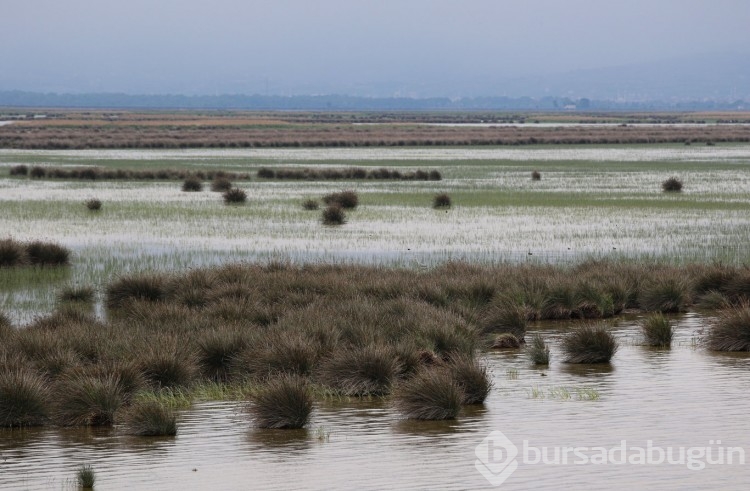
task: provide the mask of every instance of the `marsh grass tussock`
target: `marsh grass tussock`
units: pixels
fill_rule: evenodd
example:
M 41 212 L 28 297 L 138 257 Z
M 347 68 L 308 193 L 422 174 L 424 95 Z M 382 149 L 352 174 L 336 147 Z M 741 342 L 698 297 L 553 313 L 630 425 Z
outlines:
M 70 257 L 71 253 L 69 249 L 59 244 L 53 242 L 33 241 L 26 244 L 26 252 L 29 263 L 33 265 L 46 266 L 64 266 L 70 264 Z
M 119 381 L 115 376 L 97 377 L 81 372 L 73 372 L 66 376 L 56 385 L 54 418 L 59 424 L 67 426 L 95 426 L 112 425 L 115 420 L 115 413 L 121 408 L 125 401 Z
M 239 353 L 234 361 L 234 371 L 239 375 L 248 375 L 257 379 L 266 379 L 281 375 L 307 376 L 311 374 L 318 360 L 318 351 L 315 345 L 298 334 L 285 332 L 271 332 L 261 338 L 250 341 L 245 349 Z
M 138 356 L 139 364 L 145 379 L 149 385 L 156 389 L 183 387 L 189 387 L 195 381 L 199 369 L 194 354 L 187 348 L 180 347 L 176 339 L 166 339 L 162 337 L 155 337 L 150 345 L 144 346 Z
M 330 226 L 342 225 L 346 223 L 346 215 L 343 209 L 340 205 L 336 204 L 331 204 L 324 209 L 322 213 L 322 224 Z
M 401 369 L 393 351 L 387 347 L 370 345 L 362 348 L 353 348 L 338 350 L 321 366 L 320 381 L 337 391 L 348 396 L 380 396 L 389 394 L 393 383 Z
M 344 190 L 346 191 L 337 192 L 328 194 L 322 197 L 322 201 L 327 205 L 337 205 L 344 209 L 355 209 L 359 204 L 359 197 L 355 190 Z
M 183 192 L 199 192 L 203 191 L 203 182 L 199 178 L 194 176 L 190 176 L 184 180 L 181 188 Z
M 102 207 L 102 202 L 100 199 L 94 198 L 90 198 L 85 201 L 84 204 L 88 210 L 95 212 L 100 211 Z
M 136 402 L 125 410 L 122 418 L 127 433 L 132 435 L 141 436 L 174 436 L 177 432 L 177 417 L 174 410 L 156 400 L 142 400 Z
M 215 177 L 211 183 L 211 187 L 210 188 L 212 192 L 225 192 L 233 188 L 232 182 L 228 178 L 224 177 Z
M 156 274 L 137 274 L 124 276 L 111 282 L 106 288 L 106 304 L 109 309 L 115 309 L 123 307 L 134 301 L 138 301 L 157 302 L 165 300 L 166 294 L 167 278 L 162 275 Z
M 315 199 L 308 199 L 304 201 L 303 201 L 302 205 L 303 209 L 310 211 L 314 211 L 319 209 L 320 206 L 318 201 Z
M 682 191 L 683 185 L 682 181 L 676 177 L 671 177 L 662 182 L 661 187 L 664 192 L 670 192 L 677 193 Z
M 521 347 L 521 343 L 517 337 L 513 333 L 505 332 L 495 335 L 493 339 L 490 346 L 493 349 L 517 349 Z
M 23 244 L 11 238 L 9 238 L 0 240 L 0 267 L 16 267 L 28 264 L 28 259 L 26 249 Z
M 249 409 L 256 426 L 261 428 L 278 429 L 298 429 L 303 427 L 308 423 L 313 407 L 313 401 L 310 390 L 305 380 L 297 376 L 286 375 L 270 380 L 251 397 Z
M 0 267 L 42 266 L 43 267 L 68 266 L 70 262 L 71 251 L 67 248 L 55 242 L 48 242 L 36 240 L 28 242 L 21 242 L 11 238 L 8 238 L 0 240 Z
M 515 301 L 506 297 L 496 299 L 480 312 L 479 323 L 483 332 L 499 334 L 507 333 L 513 335 L 519 343 L 523 343 L 528 323 L 529 311 L 524 305 L 520 305 Z
M 12 176 L 27 176 L 29 172 L 29 169 L 27 165 L 23 164 L 18 164 L 20 165 L 15 165 L 10 167 L 9 171 L 9 175 Z
M 57 301 L 63 303 L 77 303 L 90 304 L 94 301 L 96 292 L 94 288 L 90 286 L 65 286 L 57 295 Z
M 230 205 L 239 205 L 245 203 L 247 200 L 247 193 L 243 190 L 239 188 L 231 188 L 223 193 L 222 196 L 225 204 Z
M 226 382 L 229 378 L 239 354 L 247 347 L 248 339 L 239 329 L 215 329 L 201 332 L 197 341 L 197 360 L 203 375 L 213 381 L 218 382 Z
M 438 420 L 455 419 L 460 411 L 464 398 L 464 394 L 452 374 L 447 370 L 440 368 L 427 368 L 419 371 L 410 378 L 400 381 L 395 390 L 393 396 L 395 406 L 407 419 L 428 420 Z
M 446 193 L 439 193 L 433 197 L 432 207 L 436 209 L 449 209 L 452 205 L 452 200 L 450 196 Z
M 492 389 L 492 380 L 486 366 L 479 363 L 473 357 L 461 356 L 455 356 L 446 364 L 446 369 L 450 372 L 463 395 L 462 404 L 482 404 Z
M 43 425 L 47 422 L 49 414 L 50 396 L 47 382 L 31 369 L 0 367 L 0 427 L 19 427 Z
M 562 340 L 562 350 L 565 356 L 565 363 L 582 364 L 608 363 L 614 355 L 618 348 L 618 343 L 610 331 L 605 325 L 587 324 L 589 323 L 573 327 L 573 330 L 565 335 Z
M 661 276 L 657 276 L 642 286 L 638 300 L 641 310 L 666 313 L 676 313 L 684 311 L 688 305 L 692 304 L 691 293 L 691 286 L 686 280 L 679 278 Z
M 660 313 L 650 315 L 642 320 L 640 324 L 641 333 L 642 333 L 648 346 L 663 348 L 667 348 L 671 346 L 672 341 L 674 334 L 674 328 L 668 318 Z
M 718 317 L 710 327 L 705 341 L 708 348 L 713 351 L 750 351 L 750 306 L 746 304 L 742 306 L 721 311 Z
M 550 350 L 541 334 L 537 333 L 531 339 L 527 346 L 526 351 L 529 358 L 534 365 L 549 365 L 550 361 Z

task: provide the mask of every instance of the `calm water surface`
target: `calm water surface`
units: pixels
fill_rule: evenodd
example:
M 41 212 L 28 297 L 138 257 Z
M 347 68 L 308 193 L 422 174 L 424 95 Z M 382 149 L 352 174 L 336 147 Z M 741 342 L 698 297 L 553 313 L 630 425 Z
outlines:
M 750 480 L 750 465 L 708 465 L 702 470 L 690 470 L 686 464 L 642 465 L 638 464 L 572 465 L 535 464 L 524 458 L 523 447 L 548 447 L 552 459 L 555 447 L 617 447 L 625 439 L 627 446 L 673 447 L 677 458 L 679 447 L 711 447 L 716 461 L 720 447 L 742 447 L 750 458 L 749 377 L 750 359 L 747 354 L 710 354 L 696 344 L 705 327 L 706 319 L 693 314 L 680 317 L 672 350 L 655 350 L 641 346 L 634 319 L 619 321 L 614 329 L 622 345 L 610 366 L 583 367 L 560 363 L 559 338 L 569 326 L 554 324 L 536 326 L 551 342 L 553 361 L 549 368 L 535 369 L 520 351 L 487 352 L 483 358 L 492 371 L 495 387 L 484 406 L 466 408 L 455 422 L 405 422 L 387 401 L 355 403 L 330 402 L 318 404 L 308 429 L 297 431 L 257 430 L 239 402 L 202 402 L 181 414 L 178 436 L 171 438 L 140 438 L 123 435 L 119 429 L 63 429 L 51 428 L 0 431 L 0 489 L 74 489 L 75 469 L 84 462 L 92 464 L 97 474 L 96 490 L 119 489 L 493 489 L 475 468 L 475 449 L 491 431 L 501 430 L 519 450 L 518 467 L 498 489 L 744 489 Z

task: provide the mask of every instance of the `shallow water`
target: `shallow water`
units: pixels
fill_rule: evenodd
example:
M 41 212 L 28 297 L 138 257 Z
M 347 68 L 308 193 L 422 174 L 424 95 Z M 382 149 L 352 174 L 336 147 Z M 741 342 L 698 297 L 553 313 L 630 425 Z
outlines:
M 182 413 L 177 438 L 137 438 L 123 435 L 119 429 L 31 429 L 0 432 L 0 489 L 72 489 L 76 468 L 84 462 L 92 464 L 97 474 L 97 489 L 492 489 L 489 483 L 475 468 L 475 448 L 491 431 L 502 431 L 521 452 L 516 458 L 519 466 L 499 489 L 609 488 L 614 489 L 744 489 L 750 477 L 749 465 L 708 465 L 702 470 L 690 470 L 686 464 L 635 464 L 575 465 L 534 464 L 534 450 L 524 459 L 524 439 L 529 447 L 550 447 L 548 457 L 554 456 L 553 447 L 618 447 L 624 439 L 628 449 L 635 446 L 672 447 L 677 458 L 679 447 L 710 447 L 715 461 L 720 447 L 739 447 L 750 453 L 750 422 L 747 418 L 750 358 L 747 354 L 710 354 L 696 344 L 708 320 L 694 314 L 680 317 L 672 350 L 657 350 L 640 346 L 634 319 L 619 321 L 614 330 L 622 345 L 611 365 L 583 367 L 561 364 L 557 340 L 569 326 L 551 323 L 535 327 L 551 341 L 552 365 L 544 370 L 531 367 L 521 351 L 486 352 L 483 359 L 492 370 L 495 387 L 484 406 L 466 408 L 454 422 L 417 422 L 403 420 L 387 401 L 317 404 L 308 430 L 276 431 L 255 429 L 240 402 L 204 402 Z
M 300 161 L 367 161 L 426 160 L 439 161 L 464 160 L 619 161 L 631 162 L 676 160 L 693 161 L 708 161 L 750 158 L 750 145 L 733 143 L 714 146 L 608 146 L 563 147 L 551 146 L 517 148 L 503 147 L 416 147 L 298 148 L 267 148 L 158 150 L 108 149 L 86 150 L 28 150 L 0 149 L 0 159 L 6 167 L 17 163 L 13 157 L 47 159 L 51 162 L 61 163 L 67 160 L 77 165 L 82 164 L 81 160 L 171 160 L 180 161 L 180 165 L 189 164 L 191 160 L 204 164 L 201 160 L 210 159 L 238 160 L 240 165 L 247 165 L 246 159 L 281 161 L 285 164 Z M 223 162 L 224 167 L 231 162 Z

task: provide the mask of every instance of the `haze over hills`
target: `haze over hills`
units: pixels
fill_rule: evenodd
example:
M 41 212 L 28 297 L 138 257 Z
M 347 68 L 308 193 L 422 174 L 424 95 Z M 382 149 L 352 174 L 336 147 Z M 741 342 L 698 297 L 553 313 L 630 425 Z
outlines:
M 62 86 L 60 92 L 41 92 L 17 90 L 0 90 L 0 106 L 21 107 L 109 107 L 140 108 L 305 109 L 355 110 L 360 109 L 406 109 L 417 110 L 440 109 L 487 109 L 562 110 L 574 106 L 579 110 L 717 109 L 730 110 L 750 108 L 750 92 L 750 54 L 731 53 L 725 52 L 651 62 L 505 79 L 478 77 L 463 79 L 433 79 L 428 82 L 386 81 L 370 85 L 332 86 L 330 92 L 312 92 L 302 87 L 290 87 L 278 94 L 243 92 L 241 83 L 227 85 L 227 93 L 217 94 L 195 87 L 189 94 L 171 93 L 142 94 L 134 93 L 92 92 L 76 90 L 76 85 Z M 0 74 L 0 88 L 8 87 L 7 77 Z
M 20 98 L 32 105 L 81 100 L 82 94 L 96 94 L 84 104 L 151 106 L 186 101 L 189 107 L 229 107 L 226 95 L 257 96 L 264 108 L 272 103 L 284 108 L 298 105 L 306 98 L 334 107 L 365 106 L 488 106 L 495 106 L 502 97 L 516 100 L 517 107 L 545 106 L 548 99 L 564 106 L 580 99 L 646 107 L 692 103 L 725 105 L 750 98 L 750 3 L 746 0 L 629 0 L 623 3 L 588 0 L 526 0 L 522 2 L 499 2 L 495 0 L 381 0 L 374 2 L 282 0 L 270 2 L 176 0 L 113 2 L 97 0 L 3 0 L 0 18 L 0 91 L 6 91 L 0 104 L 15 104 Z

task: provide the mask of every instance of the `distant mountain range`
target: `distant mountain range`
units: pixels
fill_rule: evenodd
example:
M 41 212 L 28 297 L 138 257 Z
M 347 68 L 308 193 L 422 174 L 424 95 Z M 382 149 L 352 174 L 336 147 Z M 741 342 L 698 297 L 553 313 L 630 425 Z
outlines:
M 731 101 L 707 100 L 625 100 L 558 97 L 474 97 L 457 99 L 433 98 L 360 97 L 341 95 L 299 96 L 222 95 L 214 96 L 156 95 L 136 95 L 109 93 L 74 94 L 41 93 L 17 91 L 0 91 L 0 108 L 81 108 L 110 109 L 178 109 L 299 110 L 322 110 L 345 111 L 370 110 L 374 111 L 393 110 L 411 110 L 415 111 L 438 110 L 450 111 L 483 110 L 560 111 L 646 111 L 667 110 L 682 111 L 705 110 L 750 110 L 750 102 L 740 99 Z
M 621 110 L 750 110 L 750 61 L 750 54 L 720 53 L 661 61 L 500 80 L 488 77 L 460 80 L 431 79 L 420 85 L 420 90 L 412 91 L 409 82 L 402 85 L 376 84 L 368 89 L 342 87 L 338 94 L 320 95 L 250 95 L 240 94 L 208 95 L 96 93 L 48 93 L 14 90 L 0 91 L 0 107 L 121 108 L 156 109 L 160 108 L 278 110 L 530 110 L 558 111 Z M 458 85 L 467 96 L 453 98 L 429 96 L 452 93 Z M 386 94 L 410 94 L 410 97 L 394 97 Z

